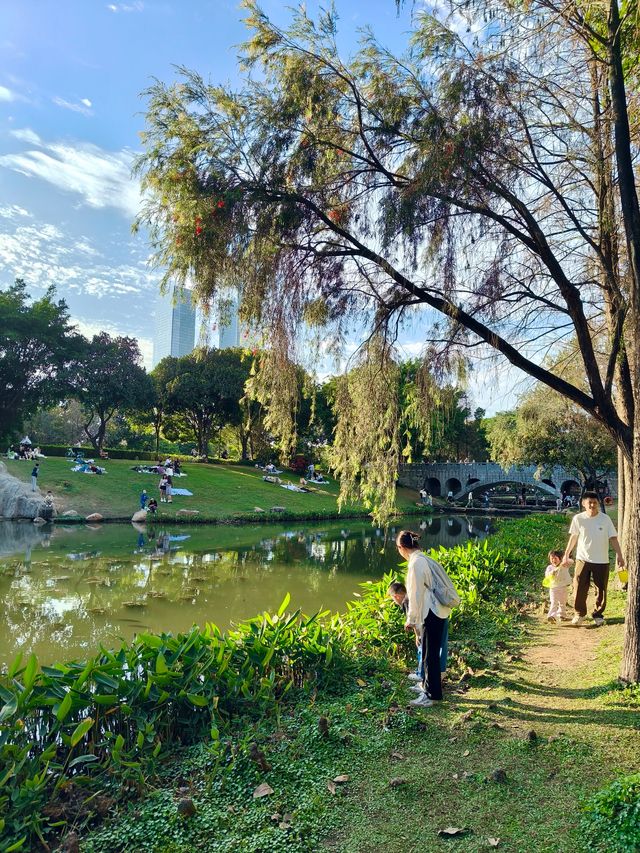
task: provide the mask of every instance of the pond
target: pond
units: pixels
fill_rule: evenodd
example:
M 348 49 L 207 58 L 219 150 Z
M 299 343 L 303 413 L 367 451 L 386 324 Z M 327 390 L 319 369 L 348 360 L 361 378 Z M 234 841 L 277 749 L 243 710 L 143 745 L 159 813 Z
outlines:
M 2 669 L 20 650 L 26 656 L 34 651 L 40 663 L 77 659 L 93 653 L 100 643 L 110 648 L 140 632 L 182 631 L 212 621 L 222 628 L 266 610 L 276 610 L 288 591 L 291 595 L 291 607 L 310 613 L 323 609 L 341 611 L 360 584 L 396 567 L 399 561 L 393 542 L 395 533 L 404 527 L 423 529 L 422 546 L 452 545 L 484 536 L 491 530 L 488 518 L 441 515 L 429 520 L 410 518 L 397 520 L 386 534 L 363 519 L 286 525 L 218 526 L 160 526 L 148 529 L 141 525 L 49 526 L 39 528 L 27 523 L 0 522 L 0 590 L 6 615 L 0 628 L 0 665 Z

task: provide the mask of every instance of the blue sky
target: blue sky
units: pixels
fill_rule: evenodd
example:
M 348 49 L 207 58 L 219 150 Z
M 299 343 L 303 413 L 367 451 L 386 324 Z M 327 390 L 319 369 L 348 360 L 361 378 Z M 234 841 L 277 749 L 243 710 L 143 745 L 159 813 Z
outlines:
M 176 78 L 175 65 L 190 67 L 216 82 L 237 82 L 236 47 L 246 35 L 239 6 L 227 0 L 126 0 L 122 2 L 98 0 L 0 0 L 0 260 L 0 287 L 7 287 L 17 275 L 25 279 L 34 297 L 52 283 L 67 302 L 74 320 L 86 335 L 102 330 L 138 337 L 147 366 L 151 359 L 154 310 L 160 274 L 147 266 L 149 250 L 144 233 L 133 236 L 130 229 L 139 204 L 139 189 L 130 175 L 131 162 L 139 148 L 139 132 L 143 129 L 145 101 L 140 95 L 155 77 L 166 82 Z M 340 19 L 340 41 L 346 53 L 355 47 L 358 28 L 369 24 L 389 48 L 401 50 L 410 22 L 410 3 L 398 17 L 393 0 L 335 0 Z M 289 18 L 284 3 L 264 0 L 261 8 L 276 21 Z M 410 354 L 419 347 L 415 329 L 405 340 Z M 311 13 L 317 4 L 306 4 Z

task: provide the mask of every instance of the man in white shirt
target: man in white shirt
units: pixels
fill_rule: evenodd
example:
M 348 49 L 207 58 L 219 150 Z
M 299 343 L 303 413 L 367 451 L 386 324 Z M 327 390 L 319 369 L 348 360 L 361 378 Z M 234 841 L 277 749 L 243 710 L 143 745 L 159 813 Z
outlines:
M 573 548 L 577 545 L 574 584 L 575 592 L 573 625 L 583 624 L 587 610 L 587 597 L 592 580 L 596 589 L 596 600 L 592 617 L 596 627 L 605 624 L 603 615 L 606 605 L 606 594 L 609 575 L 609 545 L 613 548 L 617 556 L 618 567 L 623 568 L 625 563 L 617 536 L 617 532 L 609 516 L 601 512 L 598 497 L 595 492 L 585 492 L 581 500 L 584 511 L 575 515 L 571 522 L 569 539 L 564 554 L 562 565 L 568 565 Z

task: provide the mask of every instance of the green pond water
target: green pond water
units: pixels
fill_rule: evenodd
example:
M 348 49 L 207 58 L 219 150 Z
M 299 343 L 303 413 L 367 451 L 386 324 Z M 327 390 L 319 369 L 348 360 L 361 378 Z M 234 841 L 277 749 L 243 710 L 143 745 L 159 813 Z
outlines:
M 292 597 L 290 606 L 311 613 L 321 609 L 341 611 L 363 581 L 377 579 L 400 562 L 393 543 L 395 532 L 405 527 L 422 527 L 422 546 L 454 545 L 489 533 L 489 519 L 479 517 L 439 516 L 425 522 L 414 517 L 396 522 L 386 534 L 365 520 L 272 526 L 176 526 L 149 528 L 131 525 L 57 526 L 36 527 L 26 523 L 0 522 L 0 593 L 4 606 L 4 619 L 0 627 L 0 667 L 4 667 L 19 652 L 36 654 L 40 663 L 81 658 L 94 652 L 100 643 L 110 648 L 141 631 L 180 631 L 212 621 L 223 628 L 266 610 L 276 610 L 288 591 Z

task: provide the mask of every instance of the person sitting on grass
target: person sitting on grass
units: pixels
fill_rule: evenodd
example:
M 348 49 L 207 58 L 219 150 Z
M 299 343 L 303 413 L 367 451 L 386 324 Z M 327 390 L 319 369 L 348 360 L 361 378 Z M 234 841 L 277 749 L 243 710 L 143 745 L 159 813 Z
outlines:
M 151 498 L 148 502 L 146 508 L 148 513 L 155 515 L 157 511 L 158 507 L 158 503 L 155 498 Z

